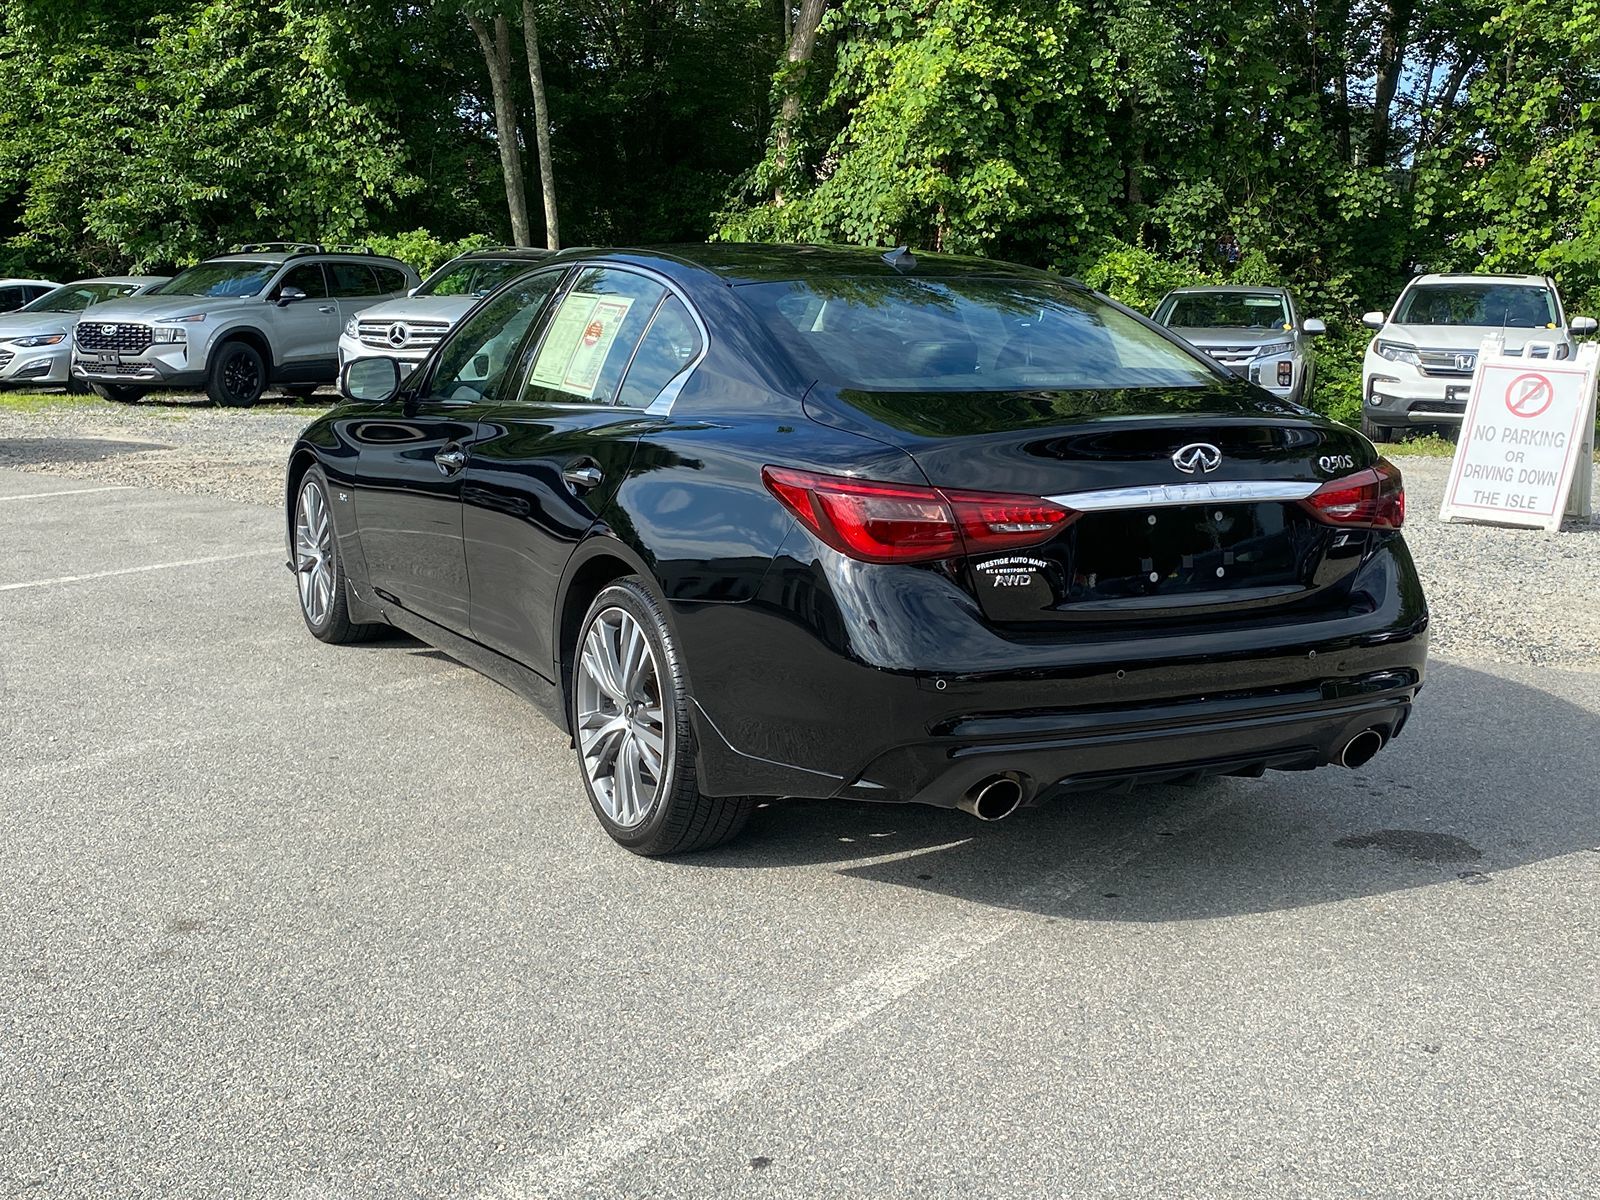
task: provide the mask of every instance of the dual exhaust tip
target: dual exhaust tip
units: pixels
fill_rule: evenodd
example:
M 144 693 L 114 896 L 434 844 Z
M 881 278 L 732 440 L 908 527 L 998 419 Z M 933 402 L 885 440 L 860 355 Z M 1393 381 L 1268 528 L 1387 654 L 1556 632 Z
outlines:
M 956 807 L 986 822 L 1000 821 L 1014 814 L 1026 800 L 1029 786 L 1028 777 L 1012 773 L 994 775 L 981 780 L 966 791 L 957 802 Z M 1339 749 L 1335 760 L 1339 765 L 1352 769 L 1365 765 L 1386 745 L 1389 735 L 1375 726 L 1357 733 Z

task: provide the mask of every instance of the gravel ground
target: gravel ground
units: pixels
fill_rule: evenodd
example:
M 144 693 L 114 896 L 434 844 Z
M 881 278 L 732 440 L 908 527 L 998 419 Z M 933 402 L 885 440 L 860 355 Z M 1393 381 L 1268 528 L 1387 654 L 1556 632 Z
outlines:
M 1410 514 L 1406 535 L 1425 582 L 1434 615 L 1433 649 L 1436 654 L 1470 660 L 1600 669 L 1600 524 L 1570 525 L 1560 533 L 1439 522 L 1437 515 L 1450 460 L 1439 458 L 1399 457 L 1406 476 Z M 68 403 L 35 411 L 0 411 L 0 466 L 275 505 L 281 502 L 283 463 L 295 435 L 324 409 L 320 405 L 276 406 L 243 412 L 214 409 L 203 402 L 182 401 L 127 407 L 92 402 Z

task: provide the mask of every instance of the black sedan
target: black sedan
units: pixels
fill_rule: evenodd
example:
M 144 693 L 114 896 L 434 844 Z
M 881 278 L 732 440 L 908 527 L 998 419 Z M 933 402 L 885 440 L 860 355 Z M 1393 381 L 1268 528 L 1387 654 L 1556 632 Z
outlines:
M 1068 278 L 985 260 L 833 248 L 712 245 L 662 250 L 570 251 L 530 268 L 482 300 L 412 375 L 384 357 L 350 363 L 341 383 L 348 401 L 311 425 L 293 448 L 287 475 L 288 539 L 305 623 L 324 642 L 350 642 L 395 625 L 530 697 L 574 740 L 589 801 L 610 836 L 642 855 L 702 849 L 732 837 L 761 797 L 826 797 L 958 807 L 990 820 L 1051 795 L 1153 782 L 1364 762 L 1401 731 L 1423 678 L 1428 611 L 1403 535 L 1401 475 L 1356 433 L 1229 375 L 1151 322 Z

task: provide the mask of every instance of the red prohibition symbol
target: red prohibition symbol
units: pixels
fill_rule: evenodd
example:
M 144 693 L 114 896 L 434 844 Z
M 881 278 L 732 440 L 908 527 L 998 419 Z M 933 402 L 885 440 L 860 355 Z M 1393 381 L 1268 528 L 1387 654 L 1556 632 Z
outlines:
M 1515 378 L 1507 388 L 1505 399 L 1506 406 L 1512 414 L 1525 419 L 1539 416 L 1548 409 L 1553 401 L 1553 387 L 1549 379 L 1542 375 L 1534 373 L 1526 373 Z

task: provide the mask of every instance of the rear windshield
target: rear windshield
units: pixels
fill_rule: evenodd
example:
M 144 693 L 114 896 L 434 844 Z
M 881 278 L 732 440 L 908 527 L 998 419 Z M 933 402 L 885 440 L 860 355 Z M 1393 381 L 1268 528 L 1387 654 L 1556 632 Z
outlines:
M 498 260 L 479 259 L 454 262 L 442 267 L 425 281 L 415 293 L 422 296 L 484 296 L 507 280 L 527 269 L 531 265 L 527 259 Z
M 1289 316 L 1285 299 L 1281 294 L 1217 293 L 1196 293 L 1172 296 L 1155 319 L 1173 328 L 1231 328 L 1261 330 L 1282 329 L 1289 326 Z
M 833 386 L 871 390 L 975 391 L 1058 390 L 1201 386 L 1215 383 L 1215 373 L 1177 342 L 1089 294 L 1045 280 L 872 278 L 817 279 L 741 286 L 739 294 L 803 367 Z
M 1417 285 L 1408 290 L 1398 306 L 1394 319 L 1397 324 L 1530 328 L 1556 327 L 1557 311 L 1554 296 L 1547 287 L 1486 282 Z

